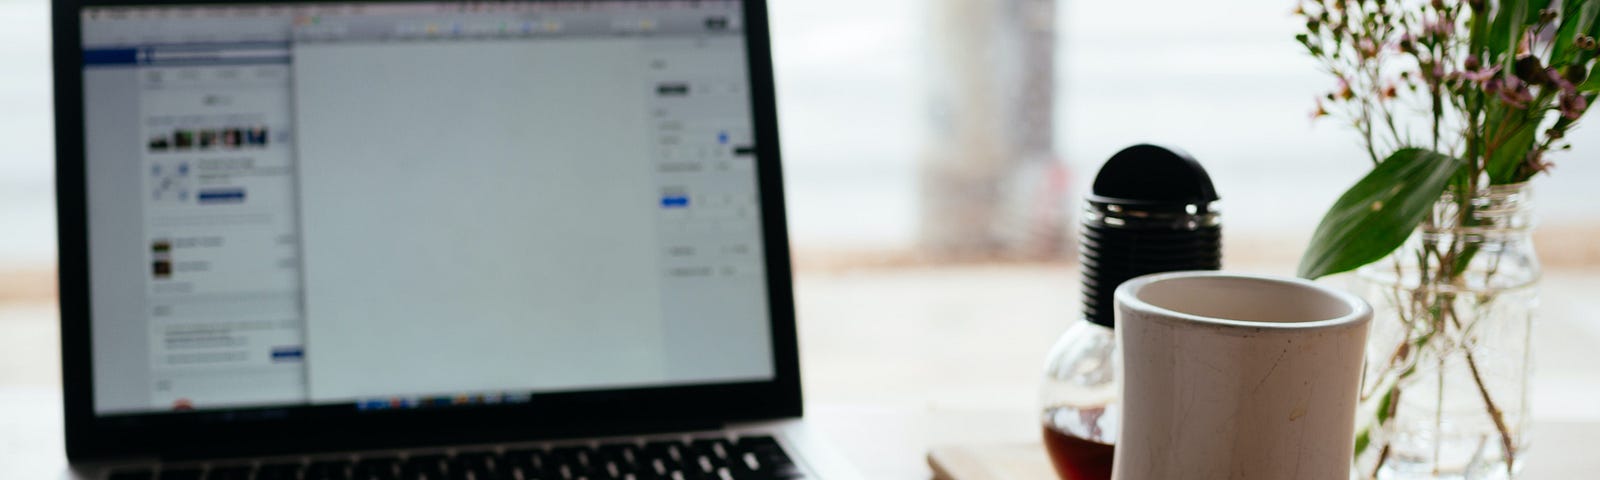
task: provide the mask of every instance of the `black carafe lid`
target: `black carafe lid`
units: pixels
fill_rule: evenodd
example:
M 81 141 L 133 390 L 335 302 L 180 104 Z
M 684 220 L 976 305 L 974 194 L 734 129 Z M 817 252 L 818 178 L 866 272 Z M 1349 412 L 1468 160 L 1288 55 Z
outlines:
M 1087 320 L 1108 327 L 1114 326 L 1114 290 L 1124 281 L 1140 275 L 1180 270 L 1213 269 L 1220 268 L 1220 223 L 1216 209 L 1218 196 L 1207 172 L 1197 161 L 1183 151 L 1141 143 L 1125 149 L 1112 156 L 1101 168 L 1086 199 L 1080 235 L 1081 266 L 1083 273 L 1084 315 Z

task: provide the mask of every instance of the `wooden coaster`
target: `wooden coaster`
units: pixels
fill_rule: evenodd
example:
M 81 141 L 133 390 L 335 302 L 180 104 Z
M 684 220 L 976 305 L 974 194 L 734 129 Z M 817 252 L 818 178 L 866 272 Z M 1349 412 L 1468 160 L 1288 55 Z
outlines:
M 937 480 L 1046 480 L 1056 478 L 1042 445 L 1038 443 L 1019 443 L 1015 444 L 955 445 L 932 448 L 926 458 Z

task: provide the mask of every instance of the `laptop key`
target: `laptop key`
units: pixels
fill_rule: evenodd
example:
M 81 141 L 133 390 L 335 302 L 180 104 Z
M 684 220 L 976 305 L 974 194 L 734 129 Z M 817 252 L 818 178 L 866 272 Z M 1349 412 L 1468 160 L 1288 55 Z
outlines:
M 769 479 L 789 479 L 804 478 L 804 474 L 772 436 L 753 436 L 739 438 L 730 451 L 729 471 L 735 479 L 750 478 Z
M 670 472 L 665 474 L 656 472 L 657 471 L 648 469 L 646 470 L 641 470 L 632 474 L 634 480 L 671 480 Z
M 629 443 L 602 444 L 598 450 L 598 457 L 603 463 L 614 466 L 620 473 L 631 473 L 639 470 L 642 464 L 643 453 L 637 445 Z
M 459 454 L 448 460 L 448 468 L 451 480 L 503 480 L 495 454 L 491 452 L 468 452 Z M 514 477 L 507 476 L 506 480 L 514 480 Z
M 735 479 L 759 478 L 761 473 L 760 468 L 761 466 L 753 454 L 746 453 L 742 453 L 729 462 L 728 470 Z
M 683 480 L 722 480 L 714 473 L 703 472 L 696 469 L 690 469 L 677 472 L 678 474 L 673 477 L 675 478 L 680 478 Z
M 562 478 L 576 479 L 581 477 L 590 479 L 603 477 L 602 465 L 598 458 L 598 452 L 588 446 L 570 446 L 551 449 L 551 458 L 562 470 Z
M 711 457 L 719 461 L 724 462 L 731 456 L 732 445 L 728 440 L 719 438 L 713 438 L 711 439 L 698 439 L 694 440 L 690 443 L 690 447 L 697 453 Z
M 420 455 L 408 458 L 401 466 L 401 479 L 406 480 L 448 480 L 448 470 L 446 464 L 447 457 L 440 455 Z
M 451 467 L 460 468 L 496 470 L 499 456 L 492 452 L 462 452 L 451 458 Z
M 555 470 L 551 468 L 552 463 L 547 453 L 541 450 L 524 449 L 508 451 L 503 455 L 501 463 L 505 465 L 505 476 L 514 479 L 519 477 L 525 480 L 549 480 L 557 478 L 551 475 Z
M 646 456 L 641 458 L 641 462 L 634 474 L 638 480 L 655 480 L 670 479 L 673 469 L 660 459 Z
M 788 465 L 793 465 L 792 461 L 773 437 L 763 436 L 742 438 L 734 446 L 734 451 L 742 456 L 747 455 L 751 456 L 757 464 L 756 470 L 764 471 Z
M 799 468 L 799 467 L 791 463 L 791 464 L 779 466 L 768 474 L 773 478 L 782 479 L 795 479 L 804 478 L 804 474 Z
M 686 455 L 684 451 L 684 444 L 680 442 L 661 441 L 646 443 L 643 451 L 648 459 L 661 462 L 668 470 L 677 470 L 683 465 Z

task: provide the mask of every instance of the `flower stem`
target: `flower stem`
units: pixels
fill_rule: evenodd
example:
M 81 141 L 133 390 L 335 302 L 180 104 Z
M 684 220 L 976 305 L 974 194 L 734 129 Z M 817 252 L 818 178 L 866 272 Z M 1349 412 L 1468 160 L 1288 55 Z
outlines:
M 1446 359 L 1442 354 L 1439 358 L 1439 366 L 1437 374 L 1437 388 L 1435 394 L 1434 419 L 1435 423 L 1434 428 L 1436 432 L 1443 432 L 1442 418 L 1443 418 L 1446 377 Z M 1444 442 L 1437 438 L 1433 443 L 1433 474 L 1437 476 L 1440 472 L 1441 456 L 1442 445 Z
M 1505 463 L 1509 479 L 1514 473 L 1516 450 L 1515 441 L 1503 418 L 1502 411 L 1497 407 L 1490 394 L 1476 364 L 1474 356 L 1469 350 L 1465 355 L 1471 373 L 1489 413 L 1500 435 L 1505 457 Z
M 1513 475 L 1515 462 L 1516 450 L 1515 439 L 1504 420 L 1502 411 L 1493 400 L 1486 383 L 1477 364 L 1475 357 L 1470 349 L 1464 349 L 1464 354 L 1468 367 L 1488 412 L 1500 435 L 1508 477 Z M 1448 312 L 1451 319 L 1458 330 L 1465 330 L 1462 324 L 1452 308 Z

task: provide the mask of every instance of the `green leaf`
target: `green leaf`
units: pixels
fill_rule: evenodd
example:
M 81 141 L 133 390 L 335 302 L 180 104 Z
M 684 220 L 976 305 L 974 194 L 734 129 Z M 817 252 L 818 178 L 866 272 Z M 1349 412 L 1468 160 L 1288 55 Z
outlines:
M 1585 14 L 1587 17 L 1587 31 L 1589 36 L 1594 37 L 1600 36 L 1600 17 L 1600 13 L 1595 10 L 1588 10 Z M 1584 30 L 1580 30 L 1581 33 Z
M 1370 444 L 1370 429 L 1363 429 L 1358 434 L 1355 440 L 1354 449 L 1354 456 L 1358 457 L 1367 449 Z
M 1524 8 L 1527 13 L 1526 19 L 1529 26 L 1535 25 L 1540 17 L 1540 12 L 1548 8 L 1552 0 L 1529 0 Z
M 1403 243 L 1432 207 L 1462 164 L 1458 159 L 1421 148 L 1405 148 L 1392 154 L 1342 195 L 1324 216 L 1313 235 L 1311 244 L 1303 254 L 1298 272 L 1301 277 L 1311 279 L 1351 270 L 1383 258 Z
M 1378 425 L 1384 425 L 1391 417 L 1392 405 L 1398 386 L 1389 388 L 1380 399 L 1378 404 L 1376 413 Z
M 1481 244 L 1471 243 L 1464 247 L 1452 266 L 1453 270 L 1451 272 L 1458 274 L 1466 271 L 1476 254 L 1480 249 Z
M 1561 21 L 1556 34 L 1552 41 L 1552 52 L 1548 65 L 1559 65 L 1568 63 L 1574 51 L 1574 39 L 1579 32 L 1588 32 L 1600 10 L 1600 1 L 1592 2 L 1585 0 L 1565 0 Z
M 1512 135 L 1490 154 L 1484 168 L 1488 172 L 1491 185 L 1498 185 L 1518 183 L 1517 175 L 1526 159 L 1528 151 L 1532 148 L 1539 125 L 1537 121 L 1528 121 L 1524 117 Z M 1513 121 L 1508 117 L 1507 121 Z
M 1595 92 L 1600 91 L 1600 77 L 1596 77 L 1600 74 L 1600 62 L 1596 62 L 1595 66 L 1591 70 L 1586 80 L 1576 88 L 1583 92 Z
M 1491 21 L 1491 16 L 1488 7 L 1473 9 L 1469 39 L 1469 51 L 1473 54 L 1477 54 L 1483 51 L 1487 40 L 1489 26 Z M 1492 65 L 1495 58 L 1490 57 L 1481 59 L 1485 65 Z
M 1488 39 L 1488 46 L 1490 58 L 1486 59 L 1485 63 L 1502 60 L 1501 55 L 1506 54 L 1504 60 L 1509 68 L 1515 57 L 1515 49 L 1528 15 L 1528 2 L 1519 0 L 1506 0 L 1501 2 L 1495 15 Z

